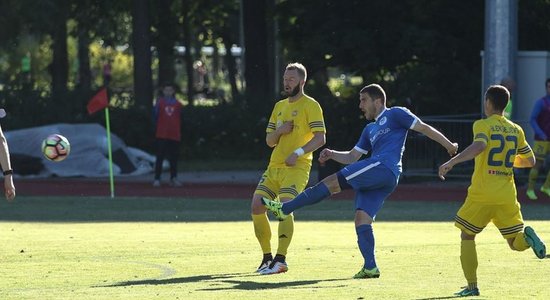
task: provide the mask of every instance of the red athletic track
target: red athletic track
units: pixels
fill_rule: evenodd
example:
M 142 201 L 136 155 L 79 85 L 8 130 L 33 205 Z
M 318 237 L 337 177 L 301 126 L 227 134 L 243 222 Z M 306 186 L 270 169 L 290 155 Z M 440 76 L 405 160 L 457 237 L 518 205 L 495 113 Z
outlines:
M 143 182 L 120 180 L 115 180 L 115 196 L 119 197 L 142 197 L 146 196 L 155 197 L 216 198 L 250 199 L 255 188 L 254 184 L 218 183 L 188 183 L 178 188 L 166 186 L 158 188 L 153 187 L 149 181 Z M 49 179 L 20 179 L 15 181 L 18 196 L 110 196 L 110 188 L 109 181 L 104 179 L 57 178 Z M 400 184 L 392 194 L 389 200 L 419 200 L 442 201 L 463 201 L 467 191 L 467 186 L 440 182 L 442 183 L 432 183 Z M 335 199 L 353 199 L 353 191 L 345 191 L 331 197 Z M 534 202 L 527 199 L 524 195 L 526 189 L 520 188 L 517 193 L 521 202 Z M 550 198 L 540 194 L 537 203 L 550 203 Z

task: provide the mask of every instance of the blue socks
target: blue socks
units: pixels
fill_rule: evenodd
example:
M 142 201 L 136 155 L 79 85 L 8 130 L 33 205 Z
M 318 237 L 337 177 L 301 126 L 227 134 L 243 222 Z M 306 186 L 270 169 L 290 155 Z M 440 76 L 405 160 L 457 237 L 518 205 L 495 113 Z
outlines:
M 305 190 L 292 200 L 283 204 L 282 209 L 283 213 L 287 215 L 291 213 L 295 210 L 302 207 L 307 205 L 311 205 L 319 202 L 331 194 L 327 186 L 323 182 L 322 181 L 314 186 L 309 188 Z
M 376 267 L 374 252 L 375 243 L 372 226 L 369 224 L 364 224 L 356 227 L 356 231 L 358 238 L 358 245 L 361 253 L 364 259 L 364 268 L 368 269 L 372 269 Z

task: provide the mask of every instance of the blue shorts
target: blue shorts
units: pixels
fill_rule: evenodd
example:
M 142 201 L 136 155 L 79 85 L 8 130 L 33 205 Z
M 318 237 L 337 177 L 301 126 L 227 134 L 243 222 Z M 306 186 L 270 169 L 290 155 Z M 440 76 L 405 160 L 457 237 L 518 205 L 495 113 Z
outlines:
M 338 177 L 345 179 L 345 182 L 351 186 L 356 191 L 355 204 L 356 210 L 364 210 L 368 215 L 374 219 L 376 215 L 381 208 L 385 200 L 393 191 L 397 185 L 398 179 L 392 171 L 377 160 L 369 159 L 364 159 L 347 166 L 338 172 Z

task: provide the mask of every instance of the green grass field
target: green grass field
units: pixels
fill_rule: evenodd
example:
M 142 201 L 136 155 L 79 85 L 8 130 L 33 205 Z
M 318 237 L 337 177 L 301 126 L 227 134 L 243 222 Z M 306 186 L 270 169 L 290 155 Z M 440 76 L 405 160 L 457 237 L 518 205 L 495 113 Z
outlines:
M 0 203 L 0 299 L 310 299 L 449 299 L 464 283 L 459 258 L 459 232 L 451 222 L 460 202 L 386 202 L 374 227 L 377 240 L 377 261 L 382 273 L 380 279 L 358 280 L 349 279 L 360 268 L 362 260 L 356 245 L 351 201 L 326 201 L 298 212 L 294 238 L 288 255 L 289 273 L 261 277 L 253 272 L 262 257 L 249 218 L 249 202 L 245 200 L 181 199 L 154 198 L 55 198 L 21 197 L 14 203 Z M 537 260 L 531 250 L 524 252 L 512 252 L 493 226 L 489 226 L 477 239 L 479 262 L 478 276 L 482 299 L 549 299 L 550 259 Z M 526 222 L 534 227 L 542 238 L 550 241 L 550 206 L 531 204 L 522 207 Z M 276 220 L 271 227 L 276 230 Z

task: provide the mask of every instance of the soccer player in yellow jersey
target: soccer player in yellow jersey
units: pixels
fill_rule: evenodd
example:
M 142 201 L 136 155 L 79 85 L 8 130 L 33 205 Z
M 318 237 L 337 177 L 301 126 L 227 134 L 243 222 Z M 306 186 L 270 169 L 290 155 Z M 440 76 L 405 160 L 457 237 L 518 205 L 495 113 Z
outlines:
M 272 256 L 271 247 L 271 230 L 265 207 L 261 201 L 262 197 L 274 200 L 278 199 L 283 202 L 289 201 L 304 190 L 307 184 L 312 163 L 312 152 L 325 144 L 325 126 L 322 110 L 318 102 L 304 94 L 304 87 L 307 77 L 306 67 L 299 63 L 292 63 L 287 65 L 283 78 L 285 95 L 289 97 L 276 103 L 269 120 L 266 131 L 266 142 L 268 146 L 274 148 L 267 169 L 262 176 L 254 193 L 251 206 L 252 217 L 255 233 L 263 253 L 263 258 L 256 272 L 265 275 L 287 272 L 288 268 L 286 261 L 286 254 L 292 238 L 294 229 L 294 221 L 293 216 L 279 222 L 278 231 L 278 247 L 275 257 Z
M 475 237 L 491 222 L 498 228 L 501 234 L 507 241 L 512 250 L 521 251 L 532 248 L 538 258 L 543 259 L 546 255 L 546 247 L 530 226 L 525 227 L 517 198 L 517 193 L 513 175 L 513 167 L 520 168 L 532 167 L 535 163 L 534 153 L 525 139 L 524 133 L 521 127 L 503 116 L 503 112 L 509 100 L 510 93 L 504 86 L 494 85 L 488 88 L 485 94 L 484 107 L 486 118 L 475 122 L 473 126 L 474 138 L 472 144 L 463 151 L 439 167 L 439 175 L 441 179 L 457 164 L 475 158 L 475 166 L 471 182 L 465 202 L 459 210 L 455 218 L 455 226 L 461 230 L 461 254 L 460 258 L 463 272 L 468 284 L 463 290 L 454 295 L 459 296 L 476 296 L 480 294 L 477 285 L 477 269 L 478 263 L 475 242 Z

